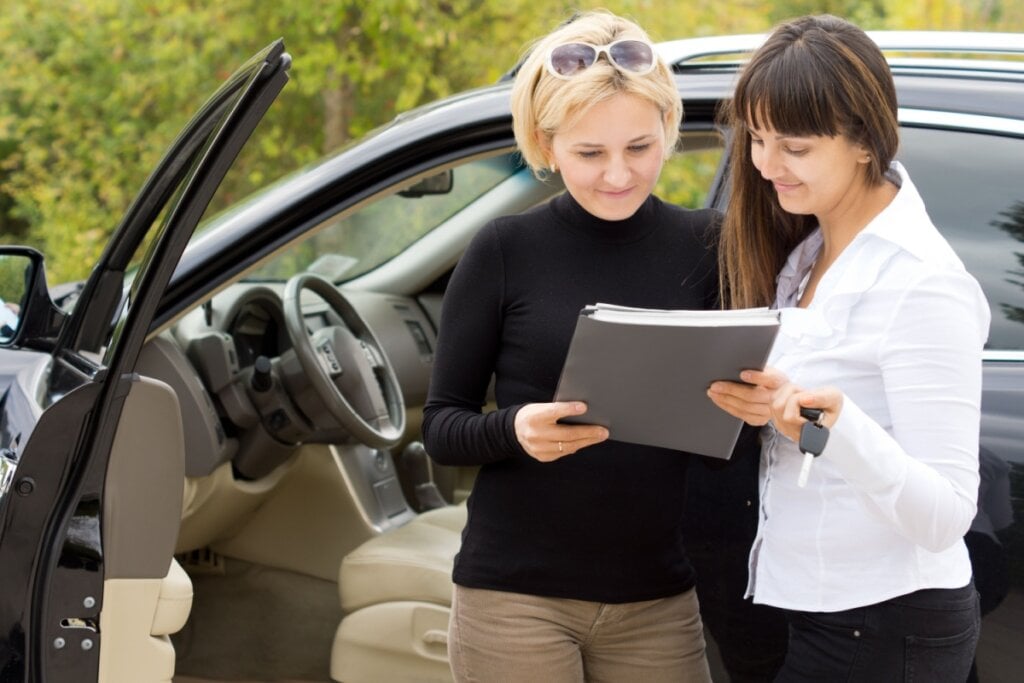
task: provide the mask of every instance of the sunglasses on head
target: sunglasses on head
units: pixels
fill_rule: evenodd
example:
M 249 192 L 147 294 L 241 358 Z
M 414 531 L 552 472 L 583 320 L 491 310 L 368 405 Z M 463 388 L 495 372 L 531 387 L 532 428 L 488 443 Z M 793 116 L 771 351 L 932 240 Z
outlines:
M 639 75 L 647 74 L 654 69 L 656 63 L 654 49 L 651 44 L 640 40 L 627 39 L 615 41 L 601 47 L 582 42 L 570 42 L 555 46 L 549 51 L 546 65 L 550 74 L 560 79 L 569 79 L 595 64 L 599 56 L 604 53 L 611 64 L 621 71 Z

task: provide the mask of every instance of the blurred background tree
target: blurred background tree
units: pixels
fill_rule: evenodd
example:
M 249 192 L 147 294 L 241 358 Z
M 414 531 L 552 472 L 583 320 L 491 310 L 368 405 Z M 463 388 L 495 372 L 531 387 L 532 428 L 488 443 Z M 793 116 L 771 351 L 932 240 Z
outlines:
M 464 89 L 494 82 L 518 60 L 526 44 L 587 4 L 528 0 L 319 0 L 315 2 L 268 3 L 257 0 L 11 0 L 0 14 L 0 61 L 5 67 L 0 86 L 0 242 L 32 244 L 46 253 L 51 283 L 84 278 L 138 187 L 202 99 L 251 54 L 281 36 L 294 59 L 292 80 L 269 114 L 229 184 L 218 194 L 217 203 L 228 204 L 269 181 L 344 146 L 347 141 L 415 106 Z M 726 33 L 765 31 L 782 19 L 813 12 L 829 12 L 850 18 L 868 29 L 1024 30 L 1024 2 L 1012 0 L 609 0 L 598 5 L 637 20 L 657 40 Z

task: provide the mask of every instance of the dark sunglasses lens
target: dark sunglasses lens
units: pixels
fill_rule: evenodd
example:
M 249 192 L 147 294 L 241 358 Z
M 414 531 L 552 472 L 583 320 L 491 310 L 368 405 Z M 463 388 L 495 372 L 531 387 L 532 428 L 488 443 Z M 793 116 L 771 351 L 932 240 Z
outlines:
M 637 72 L 643 72 L 649 70 L 655 61 L 651 46 L 641 41 L 626 40 L 613 44 L 608 51 L 612 59 L 621 69 Z
M 552 51 L 550 60 L 552 68 L 561 76 L 570 76 L 593 65 L 596 59 L 596 52 L 593 47 L 580 43 L 569 43 L 557 47 Z

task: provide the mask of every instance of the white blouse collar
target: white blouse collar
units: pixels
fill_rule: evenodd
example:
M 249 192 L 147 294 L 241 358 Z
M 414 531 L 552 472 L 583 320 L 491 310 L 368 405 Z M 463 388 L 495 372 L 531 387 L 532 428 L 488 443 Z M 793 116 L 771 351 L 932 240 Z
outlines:
M 902 164 L 894 161 L 891 167 L 894 182 L 900 187 L 896 196 L 855 238 L 847 248 L 859 250 L 866 246 L 863 242 L 882 241 L 876 245 L 881 248 L 869 249 L 868 260 L 874 262 L 867 269 L 847 268 L 842 289 L 856 291 L 870 286 L 877 276 L 879 267 L 893 255 L 894 249 L 904 251 L 922 261 L 963 268 L 962 262 L 931 221 L 921 197 Z M 792 251 L 777 278 L 776 308 L 782 308 L 796 305 L 802 285 L 815 261 L 823 243 L 821 228 L 817 228 Z M 866 265 L 862 256 L 860 265 Z

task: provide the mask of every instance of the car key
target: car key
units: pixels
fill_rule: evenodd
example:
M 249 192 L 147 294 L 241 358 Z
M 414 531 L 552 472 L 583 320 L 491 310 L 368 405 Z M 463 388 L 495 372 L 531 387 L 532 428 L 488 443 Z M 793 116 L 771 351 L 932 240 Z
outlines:
M 813 459 L 821 454 L 828 440 L 829 430 L 820 423 L 823 411 L 815 408 L 800 408 L 800 415 L 808 421 L 801 428 L 800 437 L 798 446 L 804 457 L 798 479 L 797 485 L 801 488 L 805 487 Z

